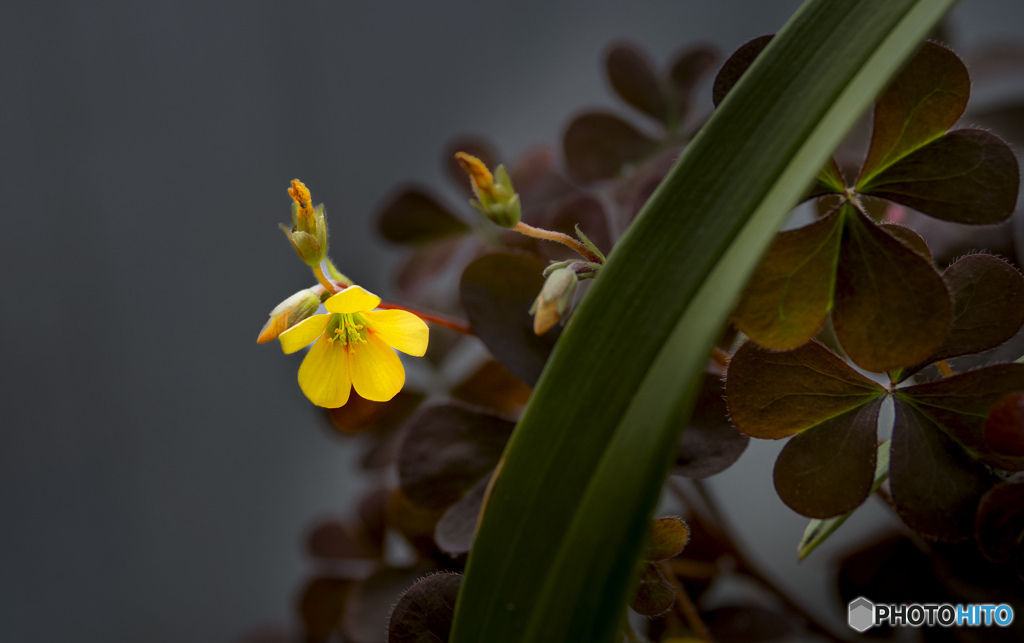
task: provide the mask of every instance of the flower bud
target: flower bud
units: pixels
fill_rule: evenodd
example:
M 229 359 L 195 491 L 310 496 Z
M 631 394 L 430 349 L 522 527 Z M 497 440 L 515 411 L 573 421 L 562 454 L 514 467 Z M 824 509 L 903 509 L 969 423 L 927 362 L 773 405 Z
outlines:
M 294 201 L 291 208 L 292 227 L 281 226 L 300 258 L 311 267 L 317 267 L 327 254 L 327 229 L 323 204 L 312 207 L 310 191 L 296 178 L 287 192 Z
M 471 186 L 476 199 L 469 202 L 477 209 L 497 225 L 507 228 L 513 228 L 519 223 L 521 216 L 521 207 L 519 197 L 513 187 L 509 174 L 503 165 L 499 165 L 493 175 L 480 159 L 463 152 L 459 152 L 454 156 L 471 180 Z
M 299 291 L 282 302 L 271 311 L 270 318 L 263 327 L 256 343 L 266 343 L 276 338 L 282 333 L 313 314 L 318 308 L 320 304 L 320 297 L 317 291 L 311 288 Z
M 534 332 L 538 335 L 542 335 L 555 325 L 565 314 L 571 305 L 578 282 L 578 278 L 575 272 L 569 268 L 560 268 L 550 273 L 546 280 L 530 311 L 534 316 Z

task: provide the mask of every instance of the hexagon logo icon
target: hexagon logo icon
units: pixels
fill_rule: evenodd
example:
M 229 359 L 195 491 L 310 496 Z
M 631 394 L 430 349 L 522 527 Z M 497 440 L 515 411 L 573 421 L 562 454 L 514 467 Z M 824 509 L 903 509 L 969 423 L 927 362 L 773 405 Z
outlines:
M 859 632 L 863 632 L 872 627 L 874 623 L 874 604 L 865 598 L 859 597 L 849 603 L 848 610 L 848 622 L 849 626 Z

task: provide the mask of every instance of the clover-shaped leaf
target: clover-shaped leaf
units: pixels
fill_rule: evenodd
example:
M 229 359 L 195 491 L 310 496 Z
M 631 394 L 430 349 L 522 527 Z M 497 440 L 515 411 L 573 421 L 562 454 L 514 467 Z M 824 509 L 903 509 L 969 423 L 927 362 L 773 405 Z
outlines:
M 447 641 L 451 628 L 458 593 L 462 580 L 462 575 L 455 573 L 437 573 L 420 580 L 404 593 L 392 610 L 388 626 L 388 643 L 435 643 L 439 641 Z
M 559 329 L 555 328 L 541 336 L 534 334 L 533 320 L 529 312 L 534 300 L 544 285 L 542 272 L 547 265 L 536 257 L 506 253 L 496 253 L 481 257 L 465 268 L 460 283 L 460 296 L 474 334 L 483 341 L 494 357 L 527 385 L 534 386 L 559 334 Z
M 844 207 L 846 228 L 838 262 L 832 320 L 839 342 L 853 362 L 870 371 L 883 372 L 909 366 L 927 358 L 944 340 L 952 319 L 952 305 L 944 283 L 933 267 L 918 254 L 852 208 Z
M 883 398 L 878 398 L 871 402 L 825 421 L 796 435 L 788 442 L 776 461 L 774 472 L 775 487 L 781 499 L 792 509 L 803 515 L 814 518 L 830 518 L 850 511 L 859 506 L 870 494 L 874 480 L 877 443 L 878 415 Z
M 862 185 L 880 172 L 908 154 L 941 136 L 956 123 L 965 110 L 970 92 L 970 80 L 965 66 L 952 51 L 933 43 L 925 43 L 877 100 L 874 115 L 871 144 L 857 184 Z
M 637 47 L 627 43 L 618 43 L 609 48 L 605 58 L 605 71 L 613 89 L 629 104 L 660 122 L 666 122 L 669 115 L 669 107 L 656 71 L 644 52 Z
M 935 425 L 966 448 L 977 458 L 989 464 L 1010 471 L 1024 471 L 1024 456 L 1002 453 L 987 442 L 986 421 L 990 412 L 1002 398 L 1012 393 L 1024 391 L 1024 364 L 999 364 L 965 372 L 942 379 L 897 389 L 896 396 L 915 407 Z
M 340 627 L 347 596 L 352 584 L 349 579 L 326 576 L 312 578 L 305 588 L 300 599 L 299 611 L 304 627 L 307 639 L 311 641 L 325 641 Z
M 787 437 L 816 426 L 830 419 L 857 409 L 885 394 L 879 385 L 856 372 L 829 350 L 814 341 L 794 350 L 783 352 L 769 351 L 752 342 L 747 342 L 739 348 L 730 361 L 726 381 L 726 396 L 729 412 L 737 428 L 746 435 L 759 438 L 776 439 Z
M 747 448 L 749 437 L 739 432 L 730 422 L 720 378 L 711 374 L 706 374 L 691 419 L 680 435 L 678 453 L 672 475 L 700 479 L 720 473 L 735 463 Z
M 441 550 L 450 555 L 455 556 L 469 551 L 483 506 L 488 486 L 493 474 L 488 474 L 478 482 L 460 499 L 446 509 L 435 529 L 434 539 Z
M 1001 139 L 983 130 L 963 129 L 951 132 L 908 154 L 858 186 L 861 193 L 897 202 L 939 219 L 966 224 L 992 224 L 1006 220 L 1015 209 L 1019 180 L 1019 171 L 1015 155 Z
M 514 426 L 511 421 L 484 413 L 460 404 L 448 403 L 425 407 L 403 427 L 406 432 L 398 460 L 398 470 L 401 490 L 410 502 L 423 509 L 442 510 L 456 502 L 495 467 Z
M 567 170 L 576 180 L 585 183 L 617 177 L 624 166 L 633 163 L 657 151 L 659 143 L 616 115 L 605 112 L 591 111 L 580 114 L 571 121 L 564 134 L 563 149 Z
M 981 500 L 978 506 L 975 538 L 983 554 L 992 561 L 999 562 L 1005 561 L 1015 556 L 1019 559 L 1024 557 L 1024 552 L 1020 551 L 1022 538 L 1024 538 L 1024 482 L 1003 483 L 988 491 Z
M 663 615 L 671 608 L 675 601 L 674 588 L 655 565 L 651 563 L 645 563 L 641 568 L 640 581 L 631 604 L 633 610 L 645 616 L 656 617 Z
M 502 414 L 514 414 L 521 410 L 528 400 L 531 392 L 530 388 L 498 362 L 494 360 L 488 360 L 462 382 L 452 389 L 451 396 L 474 406 L 486 407 Z
M 878 226 L 853 207 L 845 204 L 839 210 L 805 227 L 778 235 L 751 279 L 732 318 L 734 325 L 764 347 L 779 350 L 792 349 L 810 340 L 824 325 L 830 312 L 837 337 L 852 361 L 868 370 L 882 372 L 910 366 L 928 357 L 944 340 L 953 314 L 945 284 L 921 252 L 915 237 L 894 226 Z
M 973 460 L 948 436 L 911 404 L 897 398 L 895 423 L 892 441 L 890 467 L 890 481 L 893 499 L 897 512 L 906 524 L 919 533 L 939 541 L 954 542 L 967 539 L 974 534 L 974 516 L 979 499 L 991 485 L 991 479 L 985 468 Z
M 443 206 L 439 204 L 435 198 L 417 187 L 409 187 L 402 190 L 383 206 L 378 216 L 379 229 L 383 236 L 390 241 L 401 244 L 422 244 L 464 234 L 470 231 L 469 226 Z

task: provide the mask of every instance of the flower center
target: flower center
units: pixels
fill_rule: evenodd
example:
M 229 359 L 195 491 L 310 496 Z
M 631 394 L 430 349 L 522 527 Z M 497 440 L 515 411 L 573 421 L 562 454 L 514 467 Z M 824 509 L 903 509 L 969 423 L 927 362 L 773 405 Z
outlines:
M 357 314 L 333 314 L 331 319 L 328 323 L 326 331 L 328 341 L 339 341 L 343 345 L 350 345 L 366 342 L 366 330 L 364 324 L 359 323 L 363 319 Z

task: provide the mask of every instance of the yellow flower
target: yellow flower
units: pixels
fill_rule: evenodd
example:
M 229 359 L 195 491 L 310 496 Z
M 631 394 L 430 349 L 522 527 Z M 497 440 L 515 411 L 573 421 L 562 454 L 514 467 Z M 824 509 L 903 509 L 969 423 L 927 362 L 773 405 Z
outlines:
M 415 356 L 423 356 L 428 345 L 428 327 L 418 316 L 403 310 L 374 310 L 380 303 L 381 299 L 358 286 L 351 286 L 327 299 L 323 304 L 330 314 L 313 315 L 278 336 L 284 353 L 293 353 L 315 341 L 299 368 L 298 379 L 301 390 L 316 405 L 329 408 L 341 407 L 347 402 L 352 386 L 362 398 L 374 401 L 387 401 L 396 395 L 404 386 L 405 374 L 401 361 L 393 349 Z

